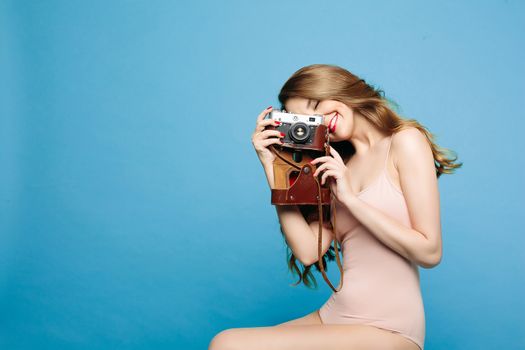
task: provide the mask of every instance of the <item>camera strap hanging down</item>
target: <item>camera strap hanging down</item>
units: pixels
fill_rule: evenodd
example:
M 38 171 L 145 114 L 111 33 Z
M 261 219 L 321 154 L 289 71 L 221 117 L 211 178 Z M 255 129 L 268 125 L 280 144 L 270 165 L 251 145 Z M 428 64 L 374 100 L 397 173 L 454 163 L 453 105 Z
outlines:
M 318 195 L 316 196 L 318 208 L 319 221 L 318 242 L 318 264 L 324 279 L 333 291 L 337 292 L 342 289 L 344 272 L 339 255 L 339 251 L 341 247 L 336 237 L 336 213 L 335 204 L 333 198 L 333 193 L 330 192 L 329 199 L 333 213 L 332 218 L 333 222 L 334 242 L 334 247 L 336 260 L 340 273 L 340 283 L 337 290 L 332 284 L 327 277 L 322 261 L 322 239 L 323 217 L 323 201 L 327 197 L 322 194 L 326 194 L 326 188 L 324 192 L 318 179 L 313 176 L 314 170 L 313 166 L 307 162 L 300 167 L 294 162 L 289 153 L 282 152 L 287 156 L 283 156 L 280 152 L 276 151 L 274 145 L 270 145 L 270 150 L 285 163 L 298 170 L 299 174 L 293 185 L 286 190 L 272 189 L 272 204 L 297 204 L 298 200 L 303 194 L 293 190 L 301 188 L 317 189 Z M 327 142 L 325 145 L 325 154 L 330 155 L 330 147 Z

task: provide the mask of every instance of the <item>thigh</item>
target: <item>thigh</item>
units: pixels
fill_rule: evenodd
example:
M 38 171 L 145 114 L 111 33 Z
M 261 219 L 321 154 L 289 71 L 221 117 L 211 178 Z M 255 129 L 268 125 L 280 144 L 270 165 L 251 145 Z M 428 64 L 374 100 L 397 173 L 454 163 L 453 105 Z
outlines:
M 209 344 L 209 350 L 316 350 L 419 350 L 418 345 L 398 334 L 371 326 L 363 325 L 345 325 L 325 324 L 323 325 L 288 325 L 248 328 L 234 328 L 225 330 L 216 335 Z
M 302 317 L 285 322 L 276 325 L 277 328 L 277 326 L 290 325 L 310 325 L 314 324 L 318 325 L 322 324 L 322 322 L 318 313 L 318 309 Z

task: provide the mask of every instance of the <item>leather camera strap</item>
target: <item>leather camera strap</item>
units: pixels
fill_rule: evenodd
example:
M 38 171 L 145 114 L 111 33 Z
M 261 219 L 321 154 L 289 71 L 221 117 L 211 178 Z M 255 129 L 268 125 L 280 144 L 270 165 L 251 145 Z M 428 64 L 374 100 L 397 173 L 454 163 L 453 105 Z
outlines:
M 322 213 L 321 192 L 321 186 L 317 178 L 314 178 L 318 186 L 318 194 L 319 225 L 318 242 L 318 264 L 322 273 L 324 279 L 334 292 L 337 292 L 341 290 L 343 283 L 344 272 L 339 256 L 339 251 L 341 247 L 339 243 L 339 249 L 337 248 L 338 242 L 336 236 L 336 214 L 335 203 L 333 197 L 333 192 L 331 195 L 332 199 L 331 202 L 332 204 L 331 209 L 333 225 L 333 229 L 334 239 L 333 238 L 336 261 L 340 272 L 340 280 L 339 289 L 334 288 L 332 284 L 329 280 L 325 272 L 324 267 L 321 260 L 322 248 L 322 235 L 323 217 Z M 326 155 L 330 155 L 329 150 L 330 145 L 326 144 Z
M 284 157 L 278 152 L 275 149 L 274 145 L 270 145 L 270 149 L 273 154 L 278 157 L 282 160 L 290 165 L 295 168 L 299 170 L 302 168 L 298 166 L 289 160 Z

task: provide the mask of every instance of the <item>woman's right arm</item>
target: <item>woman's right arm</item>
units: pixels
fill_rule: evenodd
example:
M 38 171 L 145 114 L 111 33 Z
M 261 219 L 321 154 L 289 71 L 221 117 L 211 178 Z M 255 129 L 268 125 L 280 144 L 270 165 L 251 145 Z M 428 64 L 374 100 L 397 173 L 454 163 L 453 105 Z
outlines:
M 309 222 L 304 218 L 297 205 L 275 205 L 276 209 L 282 229 L 284 233 L 289 246 L 296 257 L 306 266 L 311 265 L 318 261 L 318 242 L 319 220 L 314 220 Z M 321 257 L 328 251 L 333 239 L 333 232 L 328 223 L 323 222 L 322 233 L 322 246 Z
M 297 205 L 275 205 L 277 214 L 287 243 L 295 256 L 306 266 L 311 265 L 318 261 L 318 239 L 319 223 L 318 218 L 311 221 L 311 218 L 305 219 Z M 272 109 L 270 108 L 264 111 L 258 116 L 256 129 L 252 136 L 252 142 L 256 150 L 266 175 L 269 186 L 273 189 L 274 187 L 273 164 L 274 156 L 267 148 L 270 144 L 280 142 L 279 136 L 279 132 L 275 130 L 264 130 L 265 125 L 271 125 L 276 122 L 263 118 Z M 328 222 L 323 222 L 322 235 L 322 252 L 321 256 L 323 256 L 329 248 L 333 239 L 333 233 Z M 274 135 L 278 138 L 267 138 Z

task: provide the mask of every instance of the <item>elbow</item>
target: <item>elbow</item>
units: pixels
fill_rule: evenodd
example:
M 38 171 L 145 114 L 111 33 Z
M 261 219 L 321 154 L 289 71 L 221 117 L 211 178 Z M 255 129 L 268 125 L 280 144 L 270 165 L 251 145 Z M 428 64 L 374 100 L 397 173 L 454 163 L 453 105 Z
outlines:
M 314 264 L 319 261 L 318 255 L 316 250 L 316 252 L 310 252 L 310 254 L 304 253 L 306 254 L 304 254 L 298 258 L 301 263 L 305 266 L 309 266 Z
M 441 259 L 440 257 L 438 258 L 433 257 L 420 262 L 419 265 L 423 267 L 424 268 L 428 269 L 436 267 L 440 263 Z
M 307 257 L 301 257 L 303 258 L 299 258 L 299 260 L 304 266 L 308 266 L 312 265 L 319 260 L 317 258 Z
M 301 254 L 297 254 L 297 259 L 306 267 L 314 264 L 319 261 L 317 249 L 315 251 L 307 250 L 306 249 L 301 251 Z
M 428 254 L 417 263 L 424 268 L 430 269 L 435 267 L 440 264 L 440 263 L 442 259 L 442 254 L 441 250 L 436 250 L 436 251 L 429 254 Z
M 423 245 L 418 247 L 416 254 L 415 252 L 414 260 L 417 264 L 424 268 L 430 269 L 435 267 L 441 263 L 442 257 L 442 247 L 441 240 L 430 240 L 426 239 Z

